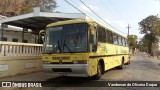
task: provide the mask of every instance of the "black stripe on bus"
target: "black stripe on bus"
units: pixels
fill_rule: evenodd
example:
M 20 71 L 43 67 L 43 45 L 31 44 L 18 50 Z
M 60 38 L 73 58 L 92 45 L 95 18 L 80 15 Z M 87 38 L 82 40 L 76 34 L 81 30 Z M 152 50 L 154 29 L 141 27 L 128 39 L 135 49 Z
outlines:
M 110 55 L 103 55 L 93 56 L 89 56 L 89 58 L 93 58 L 104 57 L 116 56 L 125 55 L 130 55 L 128 54 L 112 54 Z
M 73 62 L 62 62 L 61 64 L 69 64 L 73 64 Z M 49 64 L 60 64 L 59 62 L 52 62 Z

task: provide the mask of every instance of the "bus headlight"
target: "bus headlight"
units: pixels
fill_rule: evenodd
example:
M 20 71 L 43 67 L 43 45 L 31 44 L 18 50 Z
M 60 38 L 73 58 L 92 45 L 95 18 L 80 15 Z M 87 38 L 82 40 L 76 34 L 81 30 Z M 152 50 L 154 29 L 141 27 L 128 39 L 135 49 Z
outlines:
M 50 64 L 50 62 L 48 61 L 43 61 L 43 64 Z
M 86 60 L 76 60 L 72 62 L 75 64 L 87 64 L 89 62 Z

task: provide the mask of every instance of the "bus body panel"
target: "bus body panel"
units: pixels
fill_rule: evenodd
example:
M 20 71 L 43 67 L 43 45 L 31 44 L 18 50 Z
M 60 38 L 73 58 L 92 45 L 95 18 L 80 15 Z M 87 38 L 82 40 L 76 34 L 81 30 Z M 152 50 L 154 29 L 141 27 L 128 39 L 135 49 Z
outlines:
M 88 65 L 89 64 L 54 64 L 56 65 L 50 64 L 43 64 L 43 69 L 45 73 L 57 75 L 69 76 L 80 77 L 88 77 L 89 76 Z

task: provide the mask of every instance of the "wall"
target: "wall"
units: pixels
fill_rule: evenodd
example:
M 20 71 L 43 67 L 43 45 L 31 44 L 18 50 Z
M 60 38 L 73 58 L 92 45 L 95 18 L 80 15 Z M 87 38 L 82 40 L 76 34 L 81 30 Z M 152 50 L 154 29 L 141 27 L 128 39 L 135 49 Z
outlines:
M 17 56 L 19 57 L 11 56 L 6 56 L 4 57 L 0 57 L 0 77 L 14 76 L 20 74 L 30 73 L 35 72 L 42 71 L 42 63 L 41 56 Z
M 35 44 L 25 43 L 9 42 L 0 41 L 0 77 L 15 76 L 13 75 L 21 74 L 30 73 L 40 71 L 42 71 L 42 57 L 41 59 L 42 45 L 40 44 Z

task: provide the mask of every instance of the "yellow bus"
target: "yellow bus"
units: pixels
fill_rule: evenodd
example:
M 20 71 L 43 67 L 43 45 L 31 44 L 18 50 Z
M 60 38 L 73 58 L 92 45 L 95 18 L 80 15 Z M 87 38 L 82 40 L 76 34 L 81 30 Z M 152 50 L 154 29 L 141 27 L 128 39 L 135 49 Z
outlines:
M 112 31 L 96 22 L 92 20 L 87 20 L 75 19 L 77 20 L 72 20 L 62 21 L 54 23 L 47 25 L 46 29 L 45 38 L 43 49 L 43 68 L 46 73 L 50 73 L 62 75 L 66 76 L 81 77 L 92 77 L 95 79 L 100 79 L 101 76 L 105 71 L 115 67 L 123 68 L 123 65 L 129 63 L 129 48 L 127 44 L 127 38 Z

